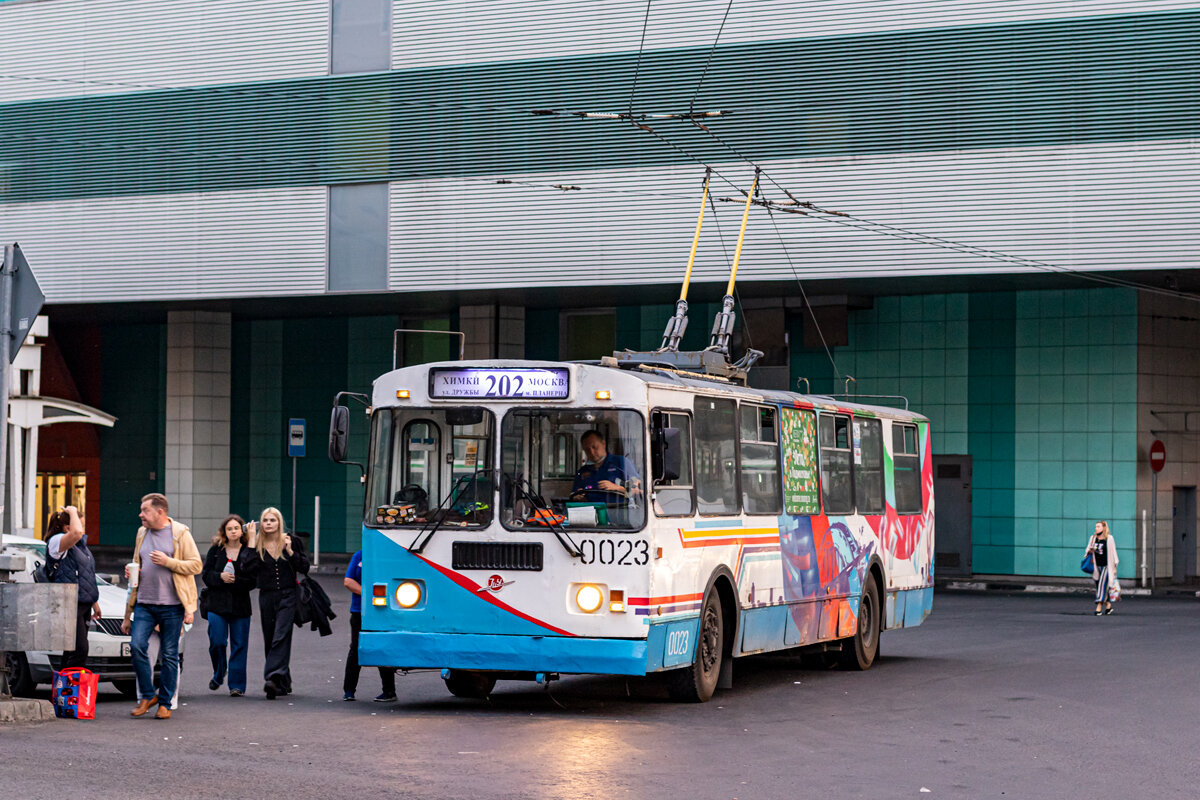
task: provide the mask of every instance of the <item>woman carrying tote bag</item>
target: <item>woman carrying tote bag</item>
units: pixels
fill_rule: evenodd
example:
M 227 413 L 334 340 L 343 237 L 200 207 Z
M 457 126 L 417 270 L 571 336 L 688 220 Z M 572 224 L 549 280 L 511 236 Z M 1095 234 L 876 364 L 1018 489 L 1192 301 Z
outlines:
M 1089 540 L 1085 553 L 1093 556 L 1093 579 L 1096 583 L 1095 602 L 1095 616 L 1112 614 L 1112 600 L 1119 596 L 1119 584 L 1117 580 L 1117 566 L 1119 562 L 1114 538 L 1110 533 L 1108 524 L 1104 521 L 1098 521 L 1095 526 L 1095 531 Z

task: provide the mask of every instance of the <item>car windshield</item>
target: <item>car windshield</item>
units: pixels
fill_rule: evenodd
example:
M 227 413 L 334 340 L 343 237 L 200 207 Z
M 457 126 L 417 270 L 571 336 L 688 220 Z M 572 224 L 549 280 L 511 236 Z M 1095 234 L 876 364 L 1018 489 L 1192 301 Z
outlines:
M 367 524 L 388 527 L 412 525 L 423 526 L 430 522 L 464 526 L 481 526 L 491 523 L 494 485 L 492 465 L 495 417 L 481 406 L 451 408 L 386 408 L 375 411 L 372 423 L 371 459 L 368 468 L 368 493 Z
M 640 415 L 629 410 L 517 409 L 506 414 L 501 429 L 502 524 L 514 528 L 559 524 L 571 528 L 638 530 L 645 523 L 644 451 L 645 425 Z

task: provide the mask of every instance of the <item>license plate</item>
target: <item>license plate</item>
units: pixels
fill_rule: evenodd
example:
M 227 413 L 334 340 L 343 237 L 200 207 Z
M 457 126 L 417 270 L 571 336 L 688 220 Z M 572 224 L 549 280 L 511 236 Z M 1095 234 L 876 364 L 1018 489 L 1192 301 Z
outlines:
M 131 643 L 126 642 L 121 644 L 121 657 L 131 657 Z

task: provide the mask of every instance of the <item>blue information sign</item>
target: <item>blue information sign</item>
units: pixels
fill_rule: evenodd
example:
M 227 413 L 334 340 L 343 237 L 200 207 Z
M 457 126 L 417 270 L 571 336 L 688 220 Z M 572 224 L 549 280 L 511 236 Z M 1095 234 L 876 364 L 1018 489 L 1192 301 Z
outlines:
M 289 457 L 305 457 L 305 430 L 306 424 L 304 418 L 290 418 L 288 424 L 288 439 L 287 448 Z

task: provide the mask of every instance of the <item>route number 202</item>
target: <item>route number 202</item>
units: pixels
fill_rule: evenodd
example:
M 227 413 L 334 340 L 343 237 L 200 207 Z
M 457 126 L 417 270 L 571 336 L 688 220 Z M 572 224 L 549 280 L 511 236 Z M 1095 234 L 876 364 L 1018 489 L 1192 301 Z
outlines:
M 581 563 L 587 564 L 643 566 L 647 564 L 649 559 L 648 541 L 643 540 L 637 541 L 626 539 L 615 539 L 602 538 L 580 540 Z

